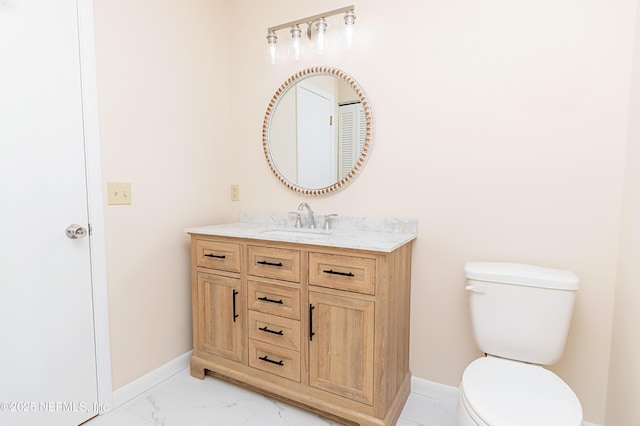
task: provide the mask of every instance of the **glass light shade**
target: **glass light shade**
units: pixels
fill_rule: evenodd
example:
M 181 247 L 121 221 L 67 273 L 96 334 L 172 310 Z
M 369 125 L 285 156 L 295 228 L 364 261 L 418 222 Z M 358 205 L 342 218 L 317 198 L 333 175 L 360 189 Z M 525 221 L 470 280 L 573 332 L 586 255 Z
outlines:
M 313 49 L 315 54 L 322 55 L 326 53 L 327 47 L 327 23 L 325 18 L 321 18 L 313 24 L 313 31 L 312 35 Z
M 277 37 L 274 31 L 269 31 L 267 38 L 268 45 L 267 52 L 267 62 L 272 65 L 277 64 L 278 60 Z
M 343 30 L 341 40 L 341 44 L 344 49 L 352 49 L 355 47 L 356 43 L 354 28 L 356 17 L 354 12 L 351 10 L 346 12 L 344 17 L 345 25 Z
M 304 58 L 304 48 L 302 42 L 302 31 L 297 23 L 290 30 L 292 37 L 290 44 L 288 53 L 290 58 L 295 60 L 299 60 Z

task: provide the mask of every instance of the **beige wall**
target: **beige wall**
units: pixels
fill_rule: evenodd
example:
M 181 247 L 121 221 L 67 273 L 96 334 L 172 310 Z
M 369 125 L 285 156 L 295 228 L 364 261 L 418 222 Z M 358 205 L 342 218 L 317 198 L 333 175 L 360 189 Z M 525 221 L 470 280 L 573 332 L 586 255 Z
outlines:
M 106 247 L 111 339 L 113 387 L 117 389 L 191 349 L 190 282 L 188 240 L 183 228 L 233 219 L 229 212 L 229 182 L 224 179 L 230 171 L 228 143 L 229 135 L 227 32 L 226 2 L 206 0 L 95 0 L 96 41 L 103 172 L 104 181 L 132 182 L 132 206 L 105 206 Z
M 464 368 L 478 354 L 472 338 L 464 291 L 463 265 L 468 259 L 526 262 L 574 270 L 582 281 L 565 358 L 554 369 L 575 389 L 585 408 L 586 420 L 602 424 L 604 419 L 621 201 L 635 1 L 629 0 L 515 2 L 492 0 L 480 2 L 468 0 L 427 2 L 370 0 L 356 5 L 360 49 L 352 54 L 310 59 L 298 64 L 267 65 L 264 59 L 266 27 L 345 5 L 337 0 L 318 2 L 291 0 L 268 2 L 236 0 L 230 3 L 232 28 L 243 27 L 231 45 L 231 86 L 235 89 L 231 110 L 235 159 L 242 165 L 232 172 L 242 191 L 240 209 L 289 211 L 304 199 L 279 184 L 266 165 L 260 146 L 262 118 L 273 93 L 293 72 L 311 65 L 331 65 L 345 70 L 361 84 L 371 101 L 375 119 L 375 142 L 369 163 L 354 183 L 338 194 L 309 200 L 316 212 L 355 215 L 415 217 L 419 222 L 419 235 L 415 244 L 413 274 L 411 364 L 413 375 L 456 386 Z
M 575 270 L 582 280 L 566 354 L 554 369 L 575 389 L 585 408 L 586 421 L 604 422 L 621 211 L 635 0 L 548 0 L 526 3 L 503 0 L 409 1 L 368 0 L 357 5 L 359 47 L 357 51 L 268 67 L 265 58 L 267 27 L 345 5 L 337 0 L 260 2 L 247 0 L 95 1 L 104 179 L 133 182 L 133 206 L 106 206 L 108 280 L 110 299 L 114 389 L 121 386 L 190 349 L 189 270 L 184 227 L 235 220 L 240 210 L 289 211 L 305 199 L 320 214 L 412 217 L 419 220 L 419 235 L 414 247 L 412 309 L 411 368 L 415 376 L 456 386 L 464 367 L 478 355 L 472 338 L 464 291 L 463 265 L 468 259 L 525 262 Z M 266 164 L 261 147 L 262 119 L 274 91 L 294 72 L 311 65 L 331 65 L 347 71 L 362 85 L 372 105 L 375 119 L 375 141 L 370 161 L 355 182 L 337 194 L 309 200 L 290 192 L 276 180 Z M 228 184 L 240 183 L 241 202 L 229 203 Z M 623 319 L 615 332 L 626 330 Z M 635 254 L 623 244 L 622 253 Z
M 606 426 L 623 426 L 640 424 L 640 408 L 638 404 L 640 393 L 640 334 L 638 330 L 640 323 L 640 272 L 638 259 L 640 259 L 640 158 L 640 105 L 640 32 L 637 27 L 640 22 L 640 9 L 637 9 L 636 34 L 629 115 L 630 116 L 623 202 L 621 235 L 617 285 L 615 295 L 615 304 L 606 417 Z

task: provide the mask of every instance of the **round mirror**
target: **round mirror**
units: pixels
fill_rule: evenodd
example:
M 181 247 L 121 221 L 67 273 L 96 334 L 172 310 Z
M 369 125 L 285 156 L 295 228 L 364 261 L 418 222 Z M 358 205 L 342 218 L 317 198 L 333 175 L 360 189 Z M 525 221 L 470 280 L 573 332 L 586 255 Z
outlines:
M 313 67 L 298 72 L 285 81 L 276 92 L 268 106 L 263 125 L 263 148 L 269 166 L 279 180 L 291 190 L 307 195 L 320 195 L 339 190 L 355 178 L 364 165 L 372 145 L 373 123 L 370 105 L 361 88 L 355 80 L 341 70 L 329 67 Z

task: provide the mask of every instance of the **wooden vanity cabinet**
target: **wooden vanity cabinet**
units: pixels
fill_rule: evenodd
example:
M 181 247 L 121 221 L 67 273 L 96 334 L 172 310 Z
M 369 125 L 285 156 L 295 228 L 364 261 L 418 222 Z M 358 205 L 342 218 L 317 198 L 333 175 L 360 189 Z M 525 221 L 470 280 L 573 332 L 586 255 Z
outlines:
M 191 375 L 202 379 L 206 373 L 245 386 L 347 424 L 374 425 L 395 425 L 410 391 L 409 336 L 411 242 L 389 253 L 289 243 L 192 234 L 192 255 L 194 354 L 191 359 Z

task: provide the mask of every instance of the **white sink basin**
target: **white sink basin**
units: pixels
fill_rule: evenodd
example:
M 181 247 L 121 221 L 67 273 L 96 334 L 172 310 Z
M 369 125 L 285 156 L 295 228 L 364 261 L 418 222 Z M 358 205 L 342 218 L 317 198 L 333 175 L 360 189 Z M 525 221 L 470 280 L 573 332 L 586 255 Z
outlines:
M 271 237 L 290 238 L 301 238 L 308 239 L 323 240 L 328 238 L 330 234 L 326 232 L 309 230 L 298 229 L 284 230 L 279 229 L 277 230 L 270 230 L 262 231 L 261 234 Z

